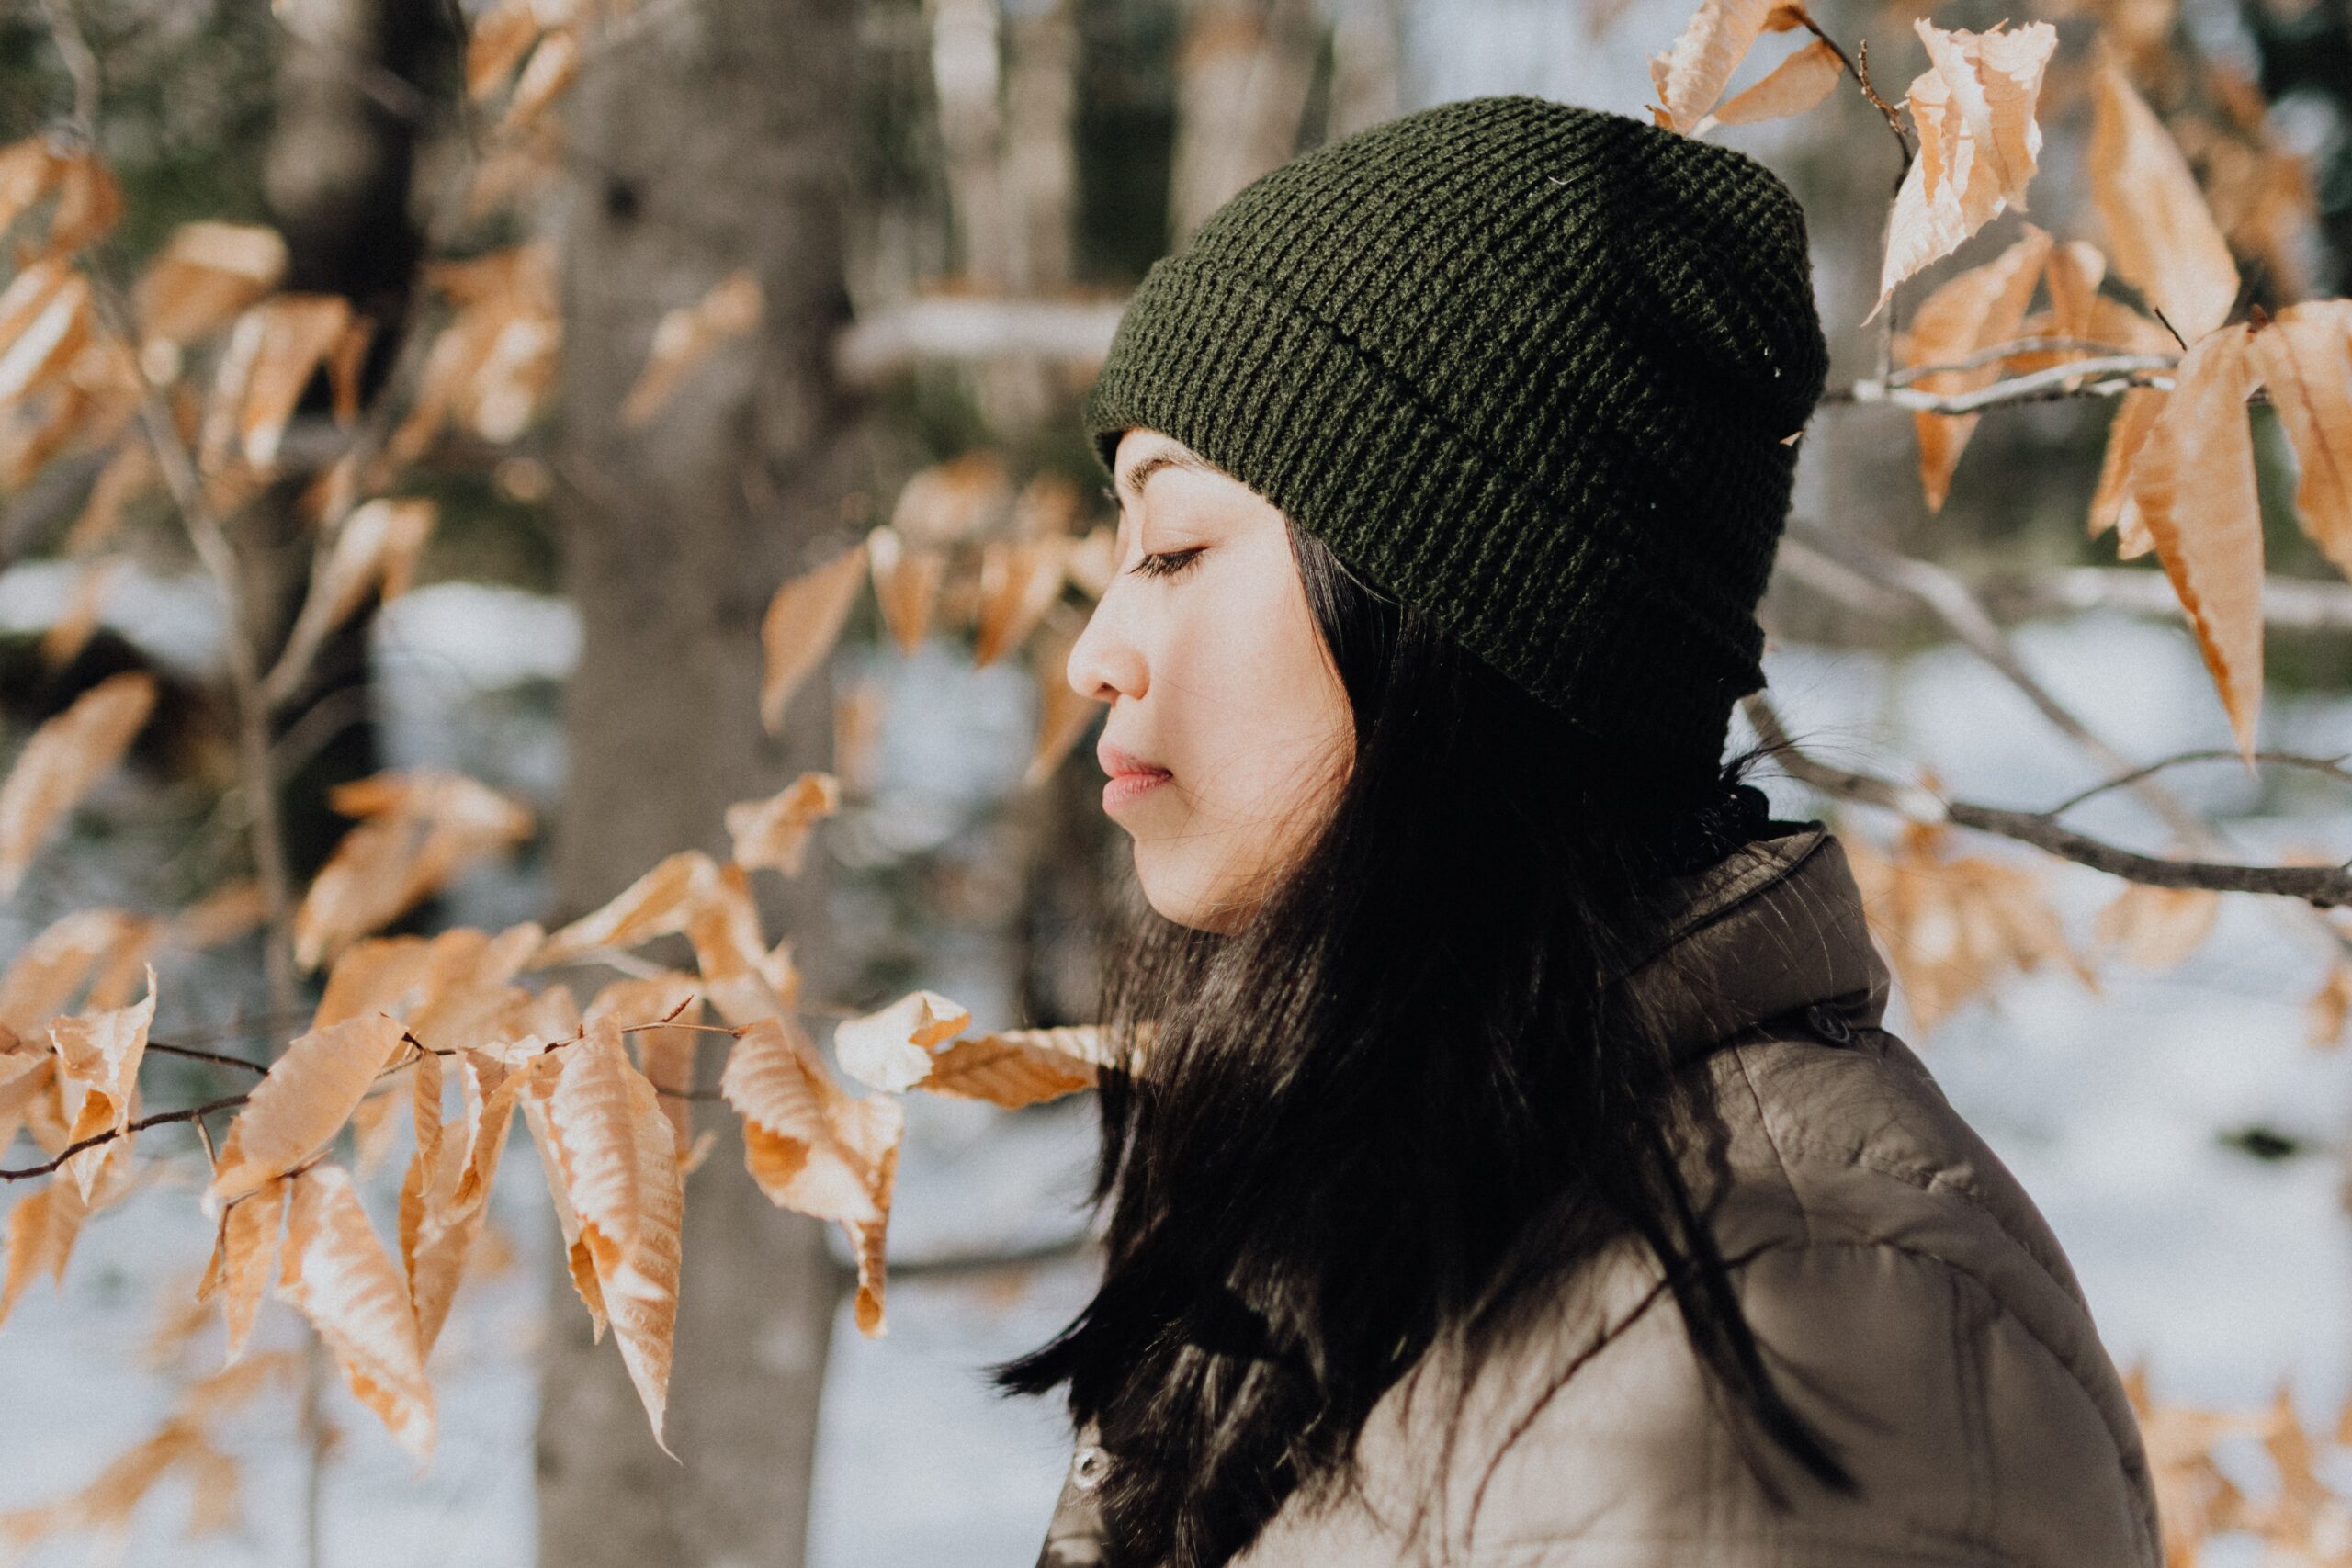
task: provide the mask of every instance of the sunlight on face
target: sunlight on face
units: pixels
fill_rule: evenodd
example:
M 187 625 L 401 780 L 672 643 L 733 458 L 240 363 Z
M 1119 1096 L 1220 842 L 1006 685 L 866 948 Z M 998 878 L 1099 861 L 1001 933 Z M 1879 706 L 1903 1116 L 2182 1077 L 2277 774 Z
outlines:
M 1321 821 L 1345 776 L 1353 739 L 1347 695 L 1312 620 L 1281 510 L 1161 433 L 1130 429 L 1117 446 L 1118 570 L 1068 659 L 1067 678 L 1079 694 L 1112 705 L 1097 753 L 1108 774 L 1103 807 L 1133 838 L 1138 880 L 1152 908 L 1170 919 L 1203 930 L 1231 931 L 1280 875 L 1307 830 Z

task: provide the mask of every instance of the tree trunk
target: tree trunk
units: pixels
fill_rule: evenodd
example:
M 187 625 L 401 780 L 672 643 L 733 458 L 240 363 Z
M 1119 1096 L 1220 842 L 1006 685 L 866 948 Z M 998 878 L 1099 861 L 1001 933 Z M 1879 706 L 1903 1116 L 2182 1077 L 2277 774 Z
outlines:
M 1190 0 L 1177 68 L 1177 123 L 1170 179 L 1170 246 L 1180 246 L 1209 214 L 1254 179 L 1287 161 L 1296 153 L 1323 30 L 1313 0 Z
M 775 790 L 830 753 L 829 696 L 820 679 L 803 688 L 776 742 L 758 724 L 759 623 L 781 581 L 853 541 L 838 527 L 857 413 L 831 374 L 830 344 L 850 313 L 841 267 L 850 144 L 854 6 L 847 0 L 695 0 L 641 24 L 614 46 L 587 45 L 588 64 L 567 106 L 575 174 L 563 203 L 565 355 L 555 463 L 567 588 L 584 622 L 581 660 L 567 694 L 568 783 L 553 854 L 555 919 L 591 908 L 674 850 L 724 848 L 723 807 Z M 552 1568 L 788 1568 L 803 1562 L 815 1432 L 831 1325 L 842 1285 L 818 1222 L 773 1208 L 750 1182 L 732 1119 L 708 1114 L 722 1139 L 690 1181 L 667 1438 L 683 1464 L 657 1450 L 614 1344 L 591 1345 L 587 1316 L 557 1277 L 538 1429 L 539 1561 Z M 695 301 L 737 267 L 750 267 L 765 291 L 763 326 L 697 367 L 652 422 L 633 429 L 617 419 L 663 310 Z M 829 994 L 836 963 L 821 926 L 824 872 L 820 857 L 769 907 L 770 938 L 788 932 L 814 998 Z

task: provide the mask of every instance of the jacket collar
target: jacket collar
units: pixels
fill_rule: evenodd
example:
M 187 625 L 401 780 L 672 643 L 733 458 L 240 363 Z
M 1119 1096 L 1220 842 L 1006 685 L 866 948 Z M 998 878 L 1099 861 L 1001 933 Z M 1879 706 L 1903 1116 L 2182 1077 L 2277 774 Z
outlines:
M 1816 1003 L 1829 1004 L 1851 1027 L 1876 1026 L 1883 1014 L 1891 982 L 1890 971 L 1871 940 L 1860 893 L 1841 843 L 1822 821 L 1809 821 L 1791 831 L 1742 845 L 1715 865 L 1672 881 L 1678 908 L 1660 944 L 1620 979 L 1634 1008 L 1646 1010 L 1682 1061 L 1702 1053 L 1722 1038 L 1773 1016 Z

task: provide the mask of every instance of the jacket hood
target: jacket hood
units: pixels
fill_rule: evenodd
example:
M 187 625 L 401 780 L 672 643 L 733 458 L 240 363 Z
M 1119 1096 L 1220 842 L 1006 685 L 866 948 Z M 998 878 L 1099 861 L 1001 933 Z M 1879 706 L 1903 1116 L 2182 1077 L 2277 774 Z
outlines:
M 1820 1004 L 1855 1029 L 1878 1027 L 1890 994 L 1891 972 L 1871 940 L 1860 890 L 1840 841 L 1823 821 L 1809 821 L 1783 833 L 1742 844 L 1715 865 L 1672 880 L 1678 909 L 1661 943 L 1614 983 L 1626 987 L 1632 1007 L 1646 1010 L 1682 1060 L 1705 1052 L 1730 1035 L 1777 1016 Z

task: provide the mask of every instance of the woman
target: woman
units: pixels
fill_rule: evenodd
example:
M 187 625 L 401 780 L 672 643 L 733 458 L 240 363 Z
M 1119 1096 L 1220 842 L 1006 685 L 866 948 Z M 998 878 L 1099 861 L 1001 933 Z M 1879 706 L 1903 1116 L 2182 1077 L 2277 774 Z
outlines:
M 1068 660 L 1071 685 L 1105 704 L 1105 807 L 1129 834 L 1147 913 L 1103 1001 L 1129 1070 L 1104 1075 L 1096 1200 L 1110 1206 L 1105 1275 L 1077 1320 L 998 1377 L 1028 1393 L 1066 1386 L 1080 1439 L 1042 1562 L 1182 1568 L 1466 1563 L 1494 1568 L 1809 1564 L 2158 1566 L 2156 1517 L 2138 1428 L 2064 1254 L 2029 1198 L 1880 1020 L 1889 987 L 1839 844 L 1822 823 L 1769 820 L 1747 754 L 1723 761 L 1731 704 L 1762 684 L 1755 613 L 1787 509 L 1797 437 L 1827 375 L 1800 210 L 1779 181 L 1744 155 L 1623 117 L 1514 96 L 1446 104 L 1326 146 L 1257 181 L 1145 278 L 1089 400 L 1089 423 L 1116 487 L 1120 569 Z

